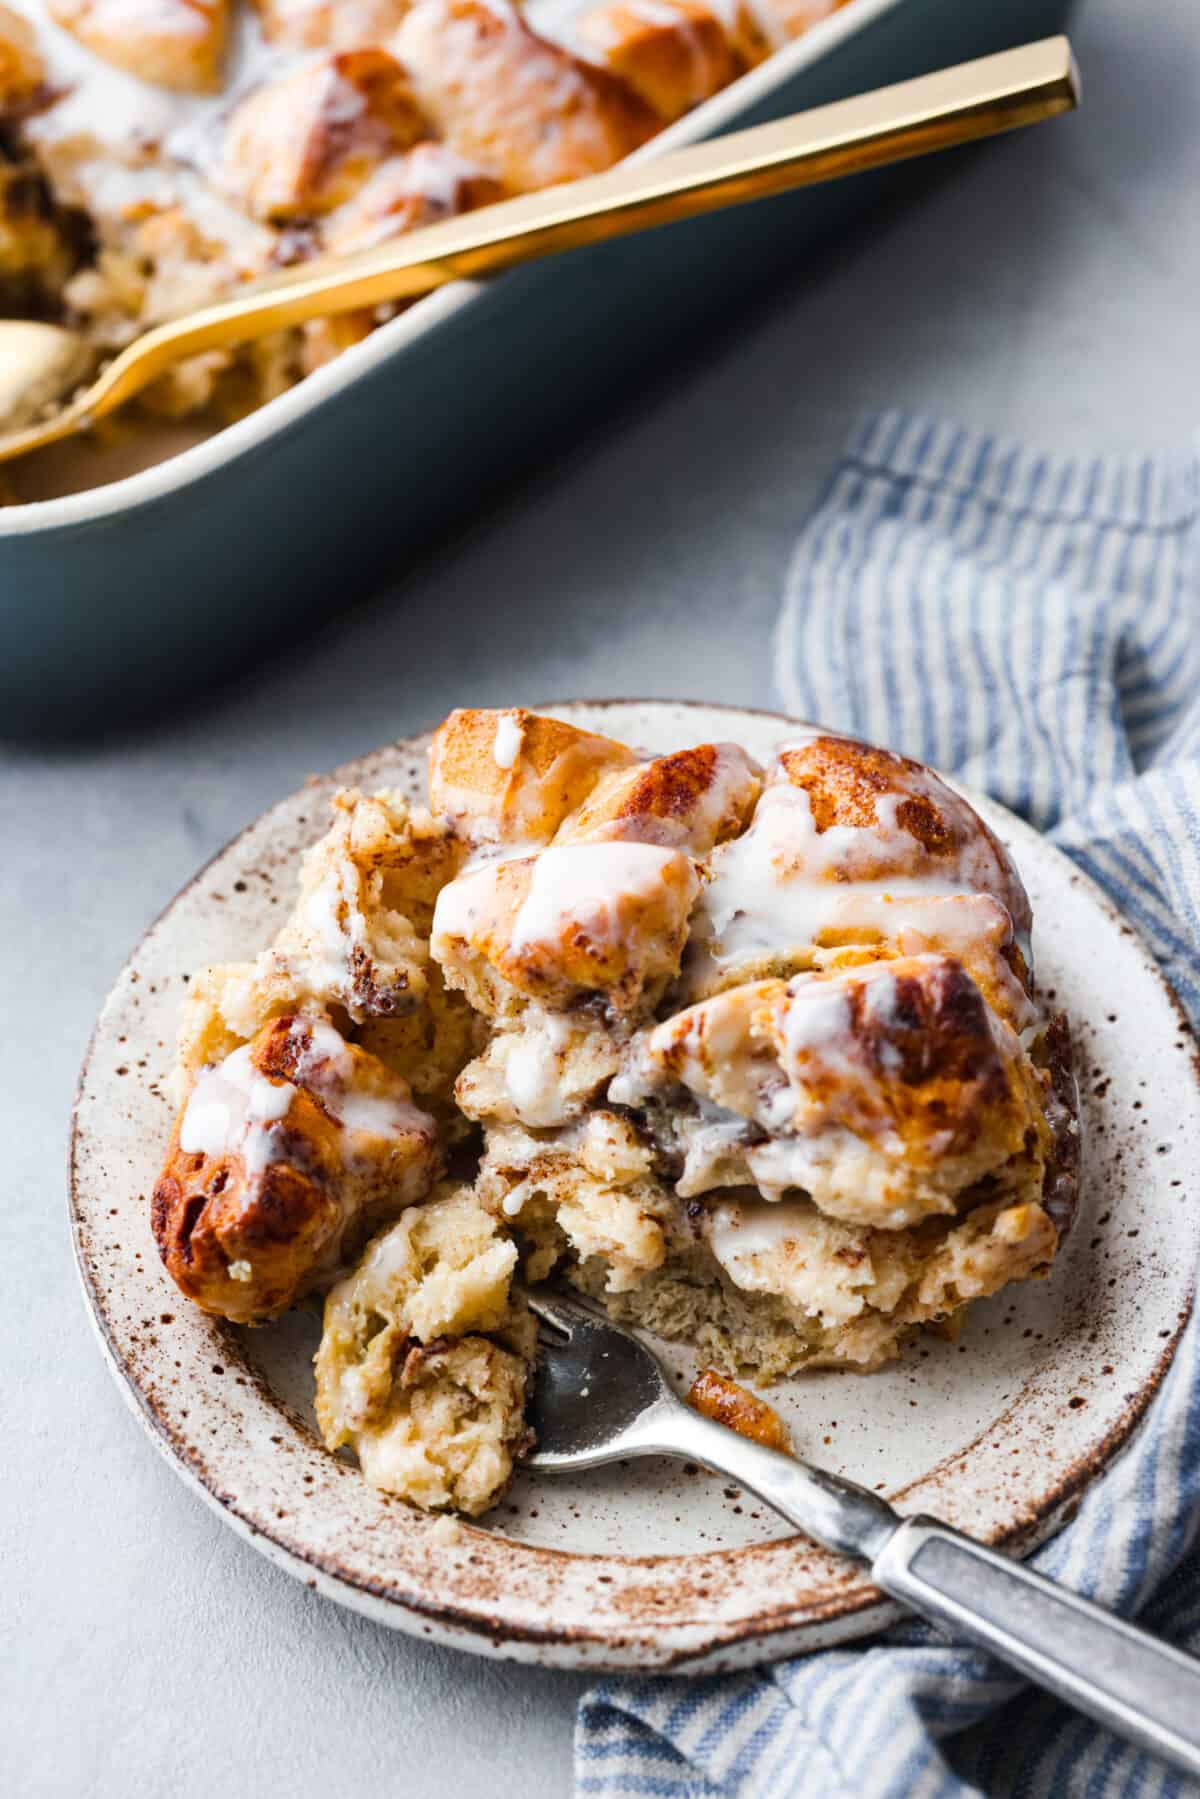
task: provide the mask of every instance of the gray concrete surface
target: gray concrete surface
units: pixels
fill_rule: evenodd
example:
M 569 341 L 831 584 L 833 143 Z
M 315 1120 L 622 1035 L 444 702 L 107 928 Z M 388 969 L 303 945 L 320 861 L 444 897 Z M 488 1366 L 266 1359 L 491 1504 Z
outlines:
M 9 1792 L 104 1796 L 403 1793 L 548 1799 L 569 1789 L 571 1718 L 581 1682 L 419 1647 L 336 1609 L 269 1568 L 186 1492 L 138 1433 L 101 1364 L 75 1287 L 63 1210 L 64 1141 L 74 1076 L 94 1015 L 132 942 L 199 862 L 305 774 L 435 720 L 449 705 L 637 692 L 761 703 L 769 691 L 769 632 L 793 535 L 854 416 L 873 405 L 915 405 L 1068 449 L 1182 444 L 1200 414 L 1200 129 L 1200 13 L 1193 0 L 1090 0 L 1075 31 L 1088 99 L 1079 118 L 991 148 L 809 270 L 559 466 L 378 601 L 183 720 L 107 746 L 0 751 L 0 1085 L 4 1117 L 2 1245 L 3 1609 L 12 1625 L 0 1669 Z

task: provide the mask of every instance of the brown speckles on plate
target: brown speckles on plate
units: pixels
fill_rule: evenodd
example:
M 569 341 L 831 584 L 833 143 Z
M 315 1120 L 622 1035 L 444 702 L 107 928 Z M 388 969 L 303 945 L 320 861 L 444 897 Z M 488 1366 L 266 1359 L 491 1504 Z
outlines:
M 255 1547 L 316 1590 L 392 1625 L 462 1647 L 562 1666 L 725 1669 L 844 1640 L 879 1627 L 892 1614 L 856 1566 L 792 1535 L 770 1514 L 691 1465 L 641 1462 L 555 1482 L 523 1474 L 498 1515 L 467 1527 L 454 1553 L 434 1553 L 428 1520 L 366 1488 L 351 1460 L 325 1453 L 312 1426 L 310 1361 L 319 1322 L 297 1313 L 264 1330 L 238 1332 L 177 1303 L 150 1239 L 146 1203 L 170 1124 L 162 1100 L 184 971 L 253 953 L 271 934 L 289 893 L 297 853 L 323 830 L 323 799 L 341 782 L 419 789 L 425 740 L 387 747 L 281 803 L 203 870 L 148 933 L 106 1005 L 81 1077 L 72 1151 L 72 1217 L 83 1288 L 105 1352 L 128 1400 L 170 1463 Z M 1039 980 L 1074 1019 L 1084 1084 L 1085 1156 L 1081 1221 L 1050 1276 L 977 1307 L 959 1344 L 922 1340 L 904 1364 L 875 1377 L 820 1374 L 769 1391 L 798 1451 L 991 1541 L 1028 1547 L 1065 1519 L 1141 1417 L 1163 1376 L 1188 1313 L 1200 1235 L 1198 1207 L 1178 1176 L 1200 1160 L 1200 1085 L 1181 1013 L 1138 940 L 1078 871 L 1018 822 L 990 806 L 986 818 L 1012 846 L 1033 897 Z M 735 737 L 761 758 L 788 727 L 772 715 L 651 701 L 552 707 L 586 726 L 662 749 Z

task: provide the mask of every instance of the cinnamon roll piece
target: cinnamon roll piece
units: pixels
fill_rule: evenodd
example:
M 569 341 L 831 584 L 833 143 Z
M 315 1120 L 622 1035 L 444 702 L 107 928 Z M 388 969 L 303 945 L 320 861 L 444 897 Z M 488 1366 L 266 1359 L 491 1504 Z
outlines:
M 404 156 L 390 158 L 371 176 L 357 194 L 328 218 L 322 237 L 323 248 L 336 256 L 366 249 L 403 233 L 496 201 L 504 195 L 498 182 L 442 144 L 422 142 Z
M 631 1070 L 609 1086 L 610 1099 L 648 1106 L 652 1129 L 678 1161 L 676 1192 L 685 1199 L 723 1187 L 757 1186 L 768 1200 L 800 1190 L 826 1215 L 895 1230 L 1005 1192 L 1040 1202 L 1051 1146 L 1045 1108 L 1048 1088 L 1012 1028 L 994 1014 L 961 964 L 948 956 L 929 955 L 736 987 L 678 1014 L 644 1034 L 633 1051 Z
M 371 1244 L 357 1269 L 334 1288 L 326 1302 L 323 1335 L 316 1359 L 318 1421 L 328 1447 L 352 1446 L 368 1482 L 423 1507 L 477 1514 L 496 1502 L 511 1478 L 515 1460 L 533 1440 L 523 1418 L 528 1376 L 535 1355 L 536 1327 L 525 1303 L 511 1291 L 517 1252 L 469 1189 L 444 1185 L 427 1204 L 410 1211 Z
M 930 770 L 907 758 L 849 739 L 815 734 L 781 749 L 747 831 L 715 851 L 697 918 L 681 998 L 694 999 L 756 976 L 843 965 L 884 956 L 942 952 L 961 959 L 989 1001 L 1020 1030 L 1036 1017 L 1030 999 L 1030 905 L 1010 856 L 971 806 Z
M 147 82 L 180 91 L 197 92 L 214 91 L 220 86 L 221 70 L 232 17 L 232 0 L 115 0 L 47 0 L 50 17 L 104 61 Z
M 252 0 L 261 21 L 264 35 L 270 41 L 311 49 L 353 49 L 386 43 L 410 8 L 411 0 Z
M 497 845 L 530 846 L 549 842 L 565 818 L 582 805 L 604 772 L 636 763 L 635 753 L 616 741 L 519 707 L 496 711 L 461 709 L 451 712 L 432 738 L 429 755 L 430 802 L 434 813 L 446 818 L 460 837 L 473 847 Z
M 731 82 L 740 71 L 739 61 L 723 24 L 716 14 L 695 0 L 613 0 L 586 13 L 578 23 L 581 41 L 611 72 L 627 83 L 663 121 L 672 121 Z
M 152 1225 L 163 1262 L 181 1291 L 203 1309 L 241 1323 L 258 1322 L 281 1312 L 336 1279 L 375 1228 L 426 1196 L 441 1171 L 442 1156 L 433 1119 L 413 1105 L 407 1084 L 364 1051 L 346 1042 L 326 1019 L 285 1015 L 266 1024 L 253 1041 L 201 1072 L 174 1128 L 164 1167 L 153 1193 Z
M 761 790 L 761 771 L 739 746 L 731 744 L 703 744 L 603 775 L 582 804 L 565 818 L 556 835 L 555 842 L 620 841 L 648 843 L 687 851 L 695 857 L 704 857 L 716 846 L 744 830 Z
M 608 841 L 553 845 L 536 855 L 489 863 L 461 875 L 439 894 L 430 946 L 449 986 L 463 991 L 480 1012 L 492 1017 L 511 1014 L 532 998 L 558 1009 L 595 1000 L 620 1017 L 652 1005 L 677 974 L 699 881 L 690 858 L 681 852 L 641 842 Z
M 381 47 L 337 52 L 307 62 L 295 72 L 253 90 L 234 112 L 225 136 L 222 177 L 226 189 L 257 219 L 278 221 L 322 215 L 352 198 L 384 160 L 417 144 L 430 133 L 402 66 Z
M 661 122 L 635 93 L 605 70 L 587 64 L 536 34 L 507 0 L 417 0 L 391 42 L 410 71 L 421 103 L 443 140 L 488 171 L 513 193 L 536 190 L 608 169 L 652 136 Z

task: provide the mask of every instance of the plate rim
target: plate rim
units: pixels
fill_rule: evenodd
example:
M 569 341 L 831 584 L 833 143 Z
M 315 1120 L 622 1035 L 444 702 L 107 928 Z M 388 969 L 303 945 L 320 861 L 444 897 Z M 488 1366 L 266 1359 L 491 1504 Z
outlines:
M 820 1603 L 783 1603 L 748 1619 L 698 1621 L 690 1627 L 632 1620 L 624 1633 L 572 1623 L 535 1625 L 436 1598 L 417 1586 L 370 1581 L 239 1508 L 236 1495 L 219 1491 L 207 1478 L 184 1434 L 175 1433 L 114 1341 L 108 1315 L 83 1242 L 79 1201 L 80 1112 L 105 1018 L 128 970 L 179 902 L 250 833 L 312 783 L 311 777 L 253 818 L 199 866 L 144 928 L 125 958 L 88 1038 L 75 1086 L 67 1151 L 67 1206 L 75 1269 L 90 1323 L 104 1360 L 128 1408 L 176 1475 L 243 1539 L 303 1584 L 391 1628 L 429 1637 L 475 1653 L 577 1669 L 691 1673 L 740 1668 L 857 1639 L 881 1630 L 904 1613 L 863 1578 Z M 1024 1557 L 1070 1520 L 1083 1494 L 1134 1438 L 1161 1386 L 1192 1314 L 1198 1276 L 1193 1268 L 1178 1320 L 1147 1373 L 1099 1440 L 1066 1468 L 1034 1514 L 984 1539 Z M 944 776 L 971 800 L 981 800 L 1063 862 L 1114 927 L 1128 933 L 1188 1041 L 1190 1080 L 1200 1092 L 1200 1045 L 1177 995 L 1137 930 L 1090 875 L 1003 804 Z M 717 1549 L 648 1556 L 614 1556 L 517 1541 L 460 1520 L 464 1535 L 533 1564 L 619 1562 L 650 1568 L 677 1561 L 747 1559 L 777 1550 L 795 1538 Z M 549 712 L 628 710 L 637 707 L 675 708 L 776 721 L 787 730 L 807 723 L 775 709 L 690 698 L 602 697 L 541 701 L 528 709 Z M 1025 1388 L 972 1438 L 891 1496 L 897 1500 L 963 1461 L 1020 1405 Z M 375 747 L 315 777 L 316 785 L 355 783 L 366 765 L 393 748 L 421 748 L 432 727 Z M 427 1534 L 434 1520 L 414 1513 L 412 1527 Z M 654 1633 L 668 1628 L 676 1646 L 664 1645 Z M 266 1386 L 250 1363 L 245 1365 L 256 1386 Z

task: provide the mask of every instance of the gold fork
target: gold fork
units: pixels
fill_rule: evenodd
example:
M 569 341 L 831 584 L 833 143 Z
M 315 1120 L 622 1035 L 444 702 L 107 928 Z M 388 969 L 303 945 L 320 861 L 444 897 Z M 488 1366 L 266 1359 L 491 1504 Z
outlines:
M 243 287 L 235 296 L 147 331 L 117 355 L 86 387 L 78 388 L 92 361 L 83 339 L 59 326 L 0 320 L 0 426 L 0 463 L 90 428 L 188 355 L 235 346 L 276 330 L 330 315 L 414 299 L 452 281 L 496 273 L 528 261 L 1015 129 L 1074 109 L 1079 85 L 1069 42 L 1058 36 L 819 108 L 446 220 L 347 258 L 320 260 Z

